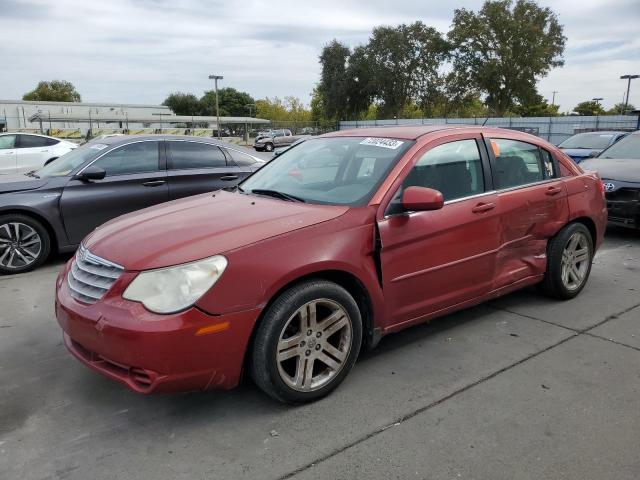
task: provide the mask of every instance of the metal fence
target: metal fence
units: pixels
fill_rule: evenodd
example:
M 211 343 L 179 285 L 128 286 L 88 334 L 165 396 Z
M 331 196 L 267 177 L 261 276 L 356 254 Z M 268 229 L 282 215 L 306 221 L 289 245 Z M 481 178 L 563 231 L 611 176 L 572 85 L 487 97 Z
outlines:
M 547 117 L 512 117 L 490 118 L 483 117 L 467 118 L 433 118 L 351 121 L 342 121 L 339 125 L 340 130 L 377 126 L 400 125 L 431 125 L 450 124 L 482 125 L 520 130 L 537 135 L 556 145 L 575 134 L 583 132 L 609 130 L 632 131 L 640 129 L 640 115 L 609 115 L 605 116 L 569 116 Z

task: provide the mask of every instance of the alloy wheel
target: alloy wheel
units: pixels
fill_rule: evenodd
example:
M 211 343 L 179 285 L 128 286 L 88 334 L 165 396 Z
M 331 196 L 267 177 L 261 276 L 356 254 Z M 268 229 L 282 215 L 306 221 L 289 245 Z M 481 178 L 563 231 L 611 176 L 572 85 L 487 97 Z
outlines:
M 353 331 L 352 322 L 344 307 L 330 299 L 318 299 L 305 303 L 290 317 L 280 335 L 277 346 L 276 359 L 280 377 L 290 388 L 302 392 L 308 392 L 320 389 L 329 383 L 340 371 L 348 359 L 351 347 Z
M 27 224 L 19 222 L 10 222 L 0 225 L 0 266 L 10 269 L 20 269 L 30 265 L 36 261 L 40 255 L 42 250 L 42 239 L 36 230 Z
M 589 242 L 585 234 L 581 232 L 575 232 L 569 239 L 562 253 L 562 260 L 561 277 L 563 284 L 568 290 L 572 291 L 581 287 L 585 280 L 589 270 L 590 254 Z

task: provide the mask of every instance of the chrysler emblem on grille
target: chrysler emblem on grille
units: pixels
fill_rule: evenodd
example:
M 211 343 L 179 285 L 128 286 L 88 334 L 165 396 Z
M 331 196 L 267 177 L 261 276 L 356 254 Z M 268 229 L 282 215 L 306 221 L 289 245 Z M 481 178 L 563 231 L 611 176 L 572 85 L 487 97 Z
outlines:
M 603 182 L 604 187 L 606 192 L 610 192 L 614 190 L 616 185 L 610 182 Z

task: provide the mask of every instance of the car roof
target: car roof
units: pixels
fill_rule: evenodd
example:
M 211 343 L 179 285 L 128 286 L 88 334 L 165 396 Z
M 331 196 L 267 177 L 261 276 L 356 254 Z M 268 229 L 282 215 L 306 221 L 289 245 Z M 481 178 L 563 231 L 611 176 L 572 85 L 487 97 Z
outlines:
M 593 134 L 591 135 L 610 134 L 610 135 L 617 134 L 628 134 L 629 132 L 624 131 L 606 130 L 602 130 L 604 131 L 599 131 L 583 132 L 577 133 L 573 136 L 580 135 L 586 135 Z
M 420 137 L 438 132 L 451 131 L 459 130 L 460 132 L 494 134 L 509 132 L 514 135 L 524 133 L 516 130 L 494 127 L 481 126 L 462 124 L 453 124 L 435 125 L 399 125 L 358 128 L 333 132 L 322 135 L 322 137 L 356 136 L 359 137 L 379 137 L 394 138 L 408 140 L 416 140 Z M 524 135 L 531 136 L 529 134 Z
M 55 137 L 49 136 L 43 134 L 27 132 L 2 132 L 1 134 L 0 132 L 0 136 L 13 135 L 27 135 L 36 136 L 40 137 L 53 139 L 62 141 L 65 139 L 60 139 Z
M 264 161 L 250 152 L 243 149 L 238 145 L 226 142 L 210 137 L 203 137 L 184 135 L 156 134 L 154 135 L 116 135 L 103 138 L 99 138 L 92 140 L 93 143 L 114 146 L 124 145 L 133 141 L 147 141 L 154 140 L 158 141 L 167 140 L 196 141 L 194 142 L 206 143 L 223 147 L 242 153 L 260 161 Z

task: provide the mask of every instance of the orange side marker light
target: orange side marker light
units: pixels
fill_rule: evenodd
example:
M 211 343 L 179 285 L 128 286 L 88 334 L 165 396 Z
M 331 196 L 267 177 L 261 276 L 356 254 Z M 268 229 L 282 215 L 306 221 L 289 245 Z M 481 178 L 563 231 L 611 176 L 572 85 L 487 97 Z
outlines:
M 198 336 L 216 333 L 223 331 L 229 328 L 230 324 L 229 322 L 225 322 L 216 324 L 201 328 L 196 331 L 195 335 Z

